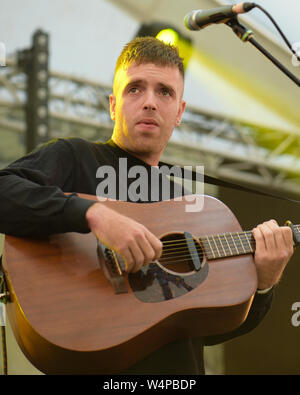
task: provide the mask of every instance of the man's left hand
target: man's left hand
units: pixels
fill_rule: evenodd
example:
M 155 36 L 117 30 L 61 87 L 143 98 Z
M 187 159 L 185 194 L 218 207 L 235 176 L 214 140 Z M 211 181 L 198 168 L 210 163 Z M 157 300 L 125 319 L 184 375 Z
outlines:
M 256 249 L 254 257 L 254 261 L 256 266 L 258 279 L 258 289 L 267 289 L 278 283 L 284 270 L 294 251 L 293 244 L 293 236 L 291 228 L 287 226 L 280 227 L 275 220 L 271 220 L 259 225 L 253 229 L 253 233 L 256 243 Z

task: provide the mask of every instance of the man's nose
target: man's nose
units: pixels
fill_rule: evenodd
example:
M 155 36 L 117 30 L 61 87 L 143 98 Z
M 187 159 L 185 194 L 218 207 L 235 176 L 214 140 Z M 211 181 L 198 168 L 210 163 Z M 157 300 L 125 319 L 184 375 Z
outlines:
M 145 94 L 145 98 L 143 108 L 146 110 L 156 110 L 157 108 L 155 93 L 151 90 L 148 90 Z

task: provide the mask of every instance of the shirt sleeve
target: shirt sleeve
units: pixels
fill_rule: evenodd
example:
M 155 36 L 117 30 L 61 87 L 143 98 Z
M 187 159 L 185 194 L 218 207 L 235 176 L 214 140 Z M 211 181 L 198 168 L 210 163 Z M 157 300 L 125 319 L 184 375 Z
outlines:
M 253 300 L 252 304 L 247 317 L 243 324 L 236 329 L 230 332 L 223 334 L 213 336 L 209 336 L 204 339 L 204 345 L 209 346 L 225 342 L 236 337 L 243 335 L 251 331 L 257 327 L 264 318 L 271 307 L 274 295 L 274 289 L 265 294 L 260 294 L 256 293 Z
M 0 171 L 0 232 L 16 236 L 44 236 L 56 233 L 62 233 L 71 231 L 83 233 L 90 232 L 85 217 L 86 210 L 95 202 L 81 198 L 75 193 L 66 196 L 63 191 L 73 192 L 74 178 L 74 173 L 76 166 L 73 152 L 63 140 L 55 140 L 46 144 L 39 149 L 14 162 L 6 168 Z

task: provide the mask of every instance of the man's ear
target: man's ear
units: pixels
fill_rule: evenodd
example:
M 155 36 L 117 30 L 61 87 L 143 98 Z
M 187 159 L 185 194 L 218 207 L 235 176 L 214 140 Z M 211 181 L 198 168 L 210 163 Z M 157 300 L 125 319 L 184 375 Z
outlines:
M 183 100 L 182 100 L 179 107 L 178 113 L 176 119 L 176 124 L 177 126 L 180 125 L 182 116 L 184 112 L 186 106 L 186 102 Z
M 114 121 L 115 119 L 115 108 L 116 100 L 114 95 L 112 93 L 109 97 L 110 109 L 110 115 L 112 120 Z

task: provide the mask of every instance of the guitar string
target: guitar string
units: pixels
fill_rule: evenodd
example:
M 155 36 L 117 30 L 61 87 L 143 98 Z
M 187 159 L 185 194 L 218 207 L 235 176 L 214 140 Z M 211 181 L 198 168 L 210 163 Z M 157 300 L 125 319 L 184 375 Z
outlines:
M 167 260 L 172 259 L 172 263 L 177 263 L 182 261 L 181 258 L 189 258 L 189 259 L 193 258 L 197 256 L 203 258 L 203 254 L 204 256 L 205 254 L 202 249 L 201 246 L 196 246 L 197 253 L 192 252 L 192 253 L 188 250 L 187 246 L 183 246 L 183 247 L 171 250 L 172 252 L 168 252 L 171 251 L 167 249 L 168 253 L 165 253 L 166 249 L 163 249 L 163 253 L 159 261 L 169 261 Z M 230 251 L 223 254 L 218 253 L 218 258 L 232 256 L 238 255 L 237 254 Z M 237 253 L 240 254 L 249 253 L 252 251 L 242 250 L 244 251 Z M 182 253 L 178 254 L 179 250 Z
M 229 233 L 209 236 L 199 237 L 199 240 L 204 244 L 209 242 L 209 247 L 204 249 L 205 250 L 210 249 L 213 253 L 213 258 L 220 258 L 228 256 L 233 256 L 237 254 L 231 252 L 231 248 L 234 244 L 234 248 L 238 251 L 238 255 L 247 254 L 251 252 L 255 242 L 252 231 L 243 232 Z M 186 262 L 188 258 L 190 260 L 197 256 L 203 259 L 203 248 L 198 244 L 195 243 L 197 254 L 192 253 L 188 250 L 186 237 L 180 239 L 168 240 L 162 241 L 163 247 L 163 252 L 162 256 L 159 260 L 159 262 L 167 261 L 163 264 L 171 264 L 175 263 Z M 243 251 L 239 251 L 235 244 L 233 237 L 238 236 L 238 240 L 242 247 L 243 247 Z M 217 245 L 216 240 L 220 243 L 225 254 L 221 254 Z M 216 244 L 216 248 L 211 248 L 208 237 Z M 245 250 L 245 245 L 243 245 L 244 241 L 248 243 L 248 246 L 252 249 L 249 251 Z M 225 240 L 228 245 L 229 253 L 226 252 L 227 247 L 222 244 Z M 178 255 L 178 251 L 187 252 L 187 254 Z M 297 231 L 299 231 L 300 225 L 294 225 Z M 244 236 L 245 240 L 241 240 L 240 236 Z M 231 240 L 226 239 L 226 236 L 230 236 Z M 218 256 L 216 257 L 214 253 L 217 251 Z M 172 262 L 168 262 L 171 256 Z M 224 240 L 220 239 L 220 237 L 224 237 Z M 172 248 L 175 246 L 177 248 Z M 229 245 L 233 242 L 233 244 Z M 175 256 L 175 258 L 171 255 Z
M 186 244 L 187 244 L 185 239 L 184 241 L 174 244 L 171 246 L 165 246 L 164 241 L 163 243 L 163 247 L 164 251 L 169 251 L 170 253 L 174 252 L 178 252 L 181 248 L 184 248 Z M 223 250 L 226 252 L 228 251 L 231 255 L 234 248 L 236 252 L 239 253 L 241 249 L 239 248 L 234 244 L 227 242 L 226 241 L 227 245 L 226 245 L 219 243 Z M 215 247 L 208 246 L 208 241 L 204 240 L 202 240 L 202 244 L 205 244 L 203 249 L 215 251 L 219 251 L 220 249 L 218 245 Z M 245 246 L 247 251 L 249 247 L 252 251 L 254 246 L 252 241 L 252 246 L 247 240 L 247 245 L 242 245 L 242 249 L 243 253 L 245 250 Z M 196 244 L 196 248 L 202 248 L 200 245 Z
M 216 246 L 215 250 L 219 251 L 219 245 L 220 247 L 221 245 L 222 249 L 228 250 L 228 248 L 231 255 L 232 253 L 231 248 L 234 248 L 239 253 L 239 249 L 236 244 L 232 237 L 229 240 L 226 238 L 217 240 L 218 244 L 214 239 Z M 187 243 L 187 240 L 184 238 L 180 239 L 170 240 L 161 241 L 165 249 L 169 249 L 169 251 L 176 250 L 173 247 L 181 246 Z M 238 240 L 239 242 L 242 246 L 244 251 L 245 244 L 244 243 L 252 249 L 256 241 L 246 238 L 244 240 L 240 239 Z M 209 242 L 209 240 L 205 240 L 204 236 L 203 238 L 199 237 L 200 242 L 205 243 Z M 209 249 L 213 250 L 215 249 L 211 247 L 211 245 Z
M 239 251 L 234 242 L 235 241 L 226 239 L 226 236 L 244 236 L 247 238 L 244 240 L 239 239 L 239 241 L 244 248 L 246 246 L 241 243 L 246 241 L 251 249 L 255 245 L 255 241 L 251 230 L 246 232 L 236 233 L 229 233 L 217 235 L 200 237 L 199 239 L 202 243 L 206 243 L 209 241 L 204 239 L 210 237 L 212 242 L 212 240 L 215 242 L 218 236 L 225 238 L 223 240 L 219 239 L 220 244 L 224 250 L 225 256 L 233 256 L 236 254 L 231 252 L 231 247 L 235 247 L 237 251 Z M 177 260 L 177 258 L 193 257 L 197 255 L 189 252 L 186 248 L 188 247 L 183 244 L 187 244 L 187 240 L 184 238 L 181 239 L 161 241 L 165 247 L 166 244 L 172 244 L 172 246 L 178 246 L 180 247 L 172 248 L 164 247 L 163 252 L 162 258 L 159 260 L 165 260 L 172 255 L 176 255 L 175 261 L 179 262 L 183 260 Z M 216 250 L 219 257 L 224 257 L 224 254 L 220 253 L 218 246 L 213 249 L 210 245 L 209 248 L 212 252 L 216 252 Z M 200 254 L 201 258 L 203 257 L 203 253 L 201 245 L 195 244 L 198 255 Z M 188 253 L 187 255 L 178 255 L 178 251 L 183 251 L 186 249 Z M 227 249 L 226 244 L 224 249 L 224 245 L 221 244 L 225 241 L 228 244 L 229 252 L 225 251 Z M 300 233 L 300 225 L 294 225 L 295 229 Z M 248 253 L 253 251 L 248 251 L 243 248 L 243 253 Z M 252 239 L 248 240 L 249 235 Z M 233 242 L 233 246 L 231 243 Z M 165 252 L 168 251 L 168 253 Z M 238 253 L 241 254 L 241 252 Z
M 187 254 L 183 254 L 179 255 L 177 253 L 175 257 L 176 258 L 172 257 L 172 262 L 168 262 L 170 258 L 169 257 L 165 258 L 165 254 L 163 253 L 162 257 L 159 259 L 159 263 L 160 262 L 168 261 L 166 262 L 170 264 L 174 263 L 185 262 L 189 259 L 193 259 L 195 257 L 199 257 L 199 255 L 202 260 L 204 255 L 202 250 L 198 251 L 197 249 L 197 254 L 193 253 L 189 253 L 191 252 L 186 248 L 184 252 L 183 250 L 184 253 L 187 252 Z M 170 254 L 173 255 L 175 254 Z M 181 259 L 184 258 L 183 260 Z
M 186 262 L 189 260 L 193 260 L 194 257 L 200 257 L 201 261 L 203 259 L 203 255 L 206 255 L 204 254 L 197 254 L 188 252 L 188 254 L 182 255 L 177 255 L 176 258 L 172 258 L 172 262 L 169 262 L 169 258 L 164 258 L 163 256 L 159 259 L 158 260 L 159 262 L 165 264 L 163 265 L 171 264 L 175 264 L 183 262 L 187 263 Z M 216 257 L 213 258 L 215 259 L 227 257 L 223 255 Z M 250 253 L 251 252 L 244 252 L 242 253 L 239 254 L 242 255 Z M 231 255 L 226 255 L 229 256 L 234 256 L 235 254 Z
M 231 256 L 246 254 L 253 252 L 245 249 L 244 242 L 247 242 L 249 247 L 252 249 L 250 242 L 253 244 L 253 240 L 249 240 L 246 236 L 253 236 L 251 231 L 246 232 L 228 233 L 224 234 L 200 237 L 199 239 L 202 244 L 206 244 L 203 249 L 200 245 L 195 243 L 196 253 L 192 252 L 192 253 L 188 250 L 187 239 L 182 237 L 174 240 L 166 240 L 162 241 L 163 247 L 163 252 L 159 262 L 165 265 L 172 264 L 176 264 L 193 260 L 196 257 L 202 260 L 205 254 L 209 260 L 211 258 L 216 259 Z M 239 236 L 238 241 L 244 249 L 240 252 L 235 243 L 234 236 Z M 224 252 L 225 253 L 221 254 L 219 248 L 215 240 L 219 237 L 219 242 Z M 213 240 L 217 248 L 212 248 L 209 242 L 209 236 L 212 242 Z M 238 253 L 233 253 L 230 248 L 234 246 L 234 247 Z M 228 247 L 222 245 L 225 239 Z M 230 236 L 231 240 L 227 240 L 225 236 Z M 244 241 L 239 237 L 244 236 Z M 180 250 L 181 254 L 177 254 Z M 225 237 L 222 240 L 220 237 Z
M 255 241 L 251 230 L 245 232 L 227 233 L 223 234 L 199 237 L 200 242 L 204 244 L 209 242 L 209 236 L 211 241 L 215 241 L 216 247 L 211 247 L 211 245 L 204 247 L 204 250 L 211 250 L 212 253 L 216 252 L 219 257 L 229 256 L 236 255 L 230 250 L 233 246 L 240 255 L 241 252 L 234 242 L 238 241 L 243 248 L 242 254 L 243 253 L 253 252 L 251 251 L 255 244 Z M 164 247 L 163 252 L 162 259 L 167 259 L 171 256 L 176 254 L 178 258 L 178 252 L 188 248 L 183 245 L 188 243 L 185 237 L 180 239 L 169 240 L 161 241 Z M 198 254 L 203 254 L 202 248 L 199 244 L 195 244 L 196 248 Z M 300 233 L 300 225 L 294 225 L 295 229 Z M 179 255 L 180 258 L 189 256 L 191 257 L 193 256 L 189 251 L 189 255 Z M 252 249 L 249 251 L 244 248 L 245 247 L 244 243 L 249 244 L 246 246 Z M 220 253 L 220 250 L 218 244 L 222 247 L 224 253 Z M 233 237 L 238 237 L 238 239 L 234 241 Z M 244 239 L 239 238 L 242 236 Z M 228 236 L 231 239 L 227 239 Z M 175 246 L 177 248 L 172 248 Z M 222 243 L 226 242 L 226 244 Z
M 184 238 L 179 239 L 163 241 L 163 252 L 162 256 L 159 261 L 163 263 L 164 261 L 167 264 L 177 263 L 186 261 L 188 259 L 192 259 L 197 256 L 203 259 L 203 249 L 199 244 L 195 244 L 197 253 L 191 253 L 187 249 L 187 240 Z M 237 253 L 232 252 L 231 246 L 233 248 L 232 242 L 229 243 L 227 239 L 225 239 L 227 246 L 222 246 L 224 253 L 220 253 L 219 248 L 215 242 L 216 248 L 212 249 L 209 243 L 209 248 L 212 251 L 207 250 L 207 245 L 204 249 L 208 259 L 210 258 L 212 252 L 212 258 L 219 258 L 238 255 L 252 252 L 252 248 L 248 239 L 247 242 L 251 249 L 249 250 L 245 249 L 245 245 L 243 245 L 241 238 L 239 241 L 243 248 L 242 251 L 238 249 L 234 242 L 234 247 Z M 204 245 L 208 240 L 202 240 Z M 245 231 L 241 234 L 245 236 Z M 248 232 L 248 234 L 252 235 L 252 232 Z M 173 262 L 168 262 L 170 258 Z M 221 243 L 225 240 L 220 240 Z M 232 237 L 230 238 L 234 241 Z M 179 252 L 182 253 L 178 255 Z M 232 234 L 229 235 L 232 236 Z M 188 252 L 188 254 L 185 253 Z
M 187 252 L 188 253 L 187 255 L 182 255 L 178 254 L 178 249 L 176 252 L 166 253 L 165 253 L 163 249 L 162 258 L 167 259 L 171 258 L 174 259 L 173 257 L 175 257 L 175 259 L 179 256 L 197 256 L 197 254 L 193 253 L 192 253 L 186 248 L 181 248 L 180 251 L 184 254 Z M 197 249 L 197 253 L 201 255 L 203 255 L 203 253 L 202 249 Z
M 178 255 L 179 254 L 162 254 L 161 258 L 159 258 L 159 261 L 170 261 L 168 260 L 173 259 L 171 263 L 175 262 L 178 262 L 178 259 L 185 258 L 189 259 L 188 258 L 192 259 L 197 256 L 203 258 L 204 255 L 207 255 L 201 250 L 197 250 L 197 254 L 193 252 L 192 253 L 187 250 L 186 251 L 182 251 L 182 253 Z M 229 253 L 225 255 L 224 254 L 220 254 L 214 257 L 217 258 L 223 258 L 238 255 L 235 253 Z M 251 251 L 244 251 L 239 253 L 239 255 L 241 255 L 251 253 Z M 209 259 L 210 255 L 208 255 Z
M 223 257 L 238 255 L 242 253 L 247 253 L 252 252 L 252 248 L 251 250 L 246 249 L 240 250 L 236 249 L 236 252 L 233 252 L 230 248 L 226 248 L 222 254 L 219 249 L 215 249 L 214 252 L 217 252 L 218 257 L 225 256 Z M 183 246 L 175 248 L 163 248 L 163 256 L 166 257 L 170 257 L 175 256 L 182 251 L 183 251 L 187 250 L 187 246 Z M 196 246 L 196 249 L 198 253 L 202 252 L 202 247 L 200 246 Z M 205 249 L 207 254 L 208 251 L 208 256 L 209 254 L 213 250 L 204 247 L 204 251 Z
M 210 238 L 210 240 L 217 240 L 221 238 L 221 241 L 226 241 L 227 243 L 231 242 L 239 241 L 240 243 L 241 239 L 241 236 L 244 236 L 244 240 L 241 240 L 244 242 L 253 241 L 253 236 L 251 231 L 247 231 L 249 232 L 237 233 L 230 233 L 215 235 L 211 235 L 198 237 L 198 239 L 202 241 L 208 238 Z M 182 243 L 186 242 L 186 238 L 182 237 L 184 238 L 178 238 L 171 240 L 163 240 L 162 243 L 165 244 L 175 244 Z M 232 238 L 234 237 L 238 238 L 235 240 Z M 231 237 L 228 241 L 227 237 Z

